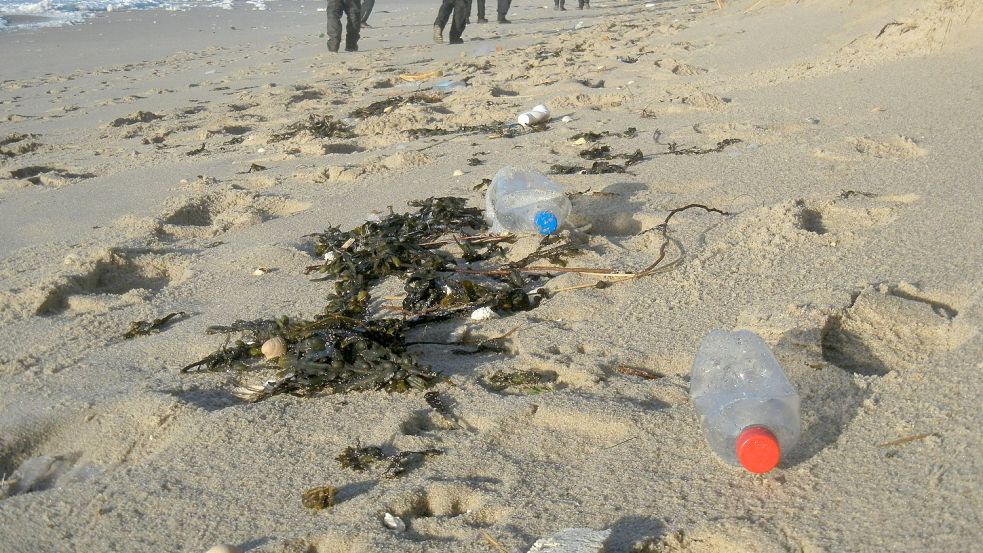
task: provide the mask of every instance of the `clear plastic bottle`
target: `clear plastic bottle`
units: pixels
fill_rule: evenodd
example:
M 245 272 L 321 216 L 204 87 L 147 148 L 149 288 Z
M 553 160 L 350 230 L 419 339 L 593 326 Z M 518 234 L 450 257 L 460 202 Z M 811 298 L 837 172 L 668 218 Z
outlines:
M 495 175 L 487 190 L 485 216 L 493 233 L 508 232 L 531 232 L 547 235 L 554 233 L 563 223 L 570 212 L 571 205 L 562 188 L 544 175 L 536 171 L 506 166 Z
M 800 436 L 799 398 L 778 362 L 762 339 L 755 333 L 748 331 L 731 332 L 715 330 L 706 335 L 698 350 L 692 369 L 690 385 L 690 397 L 699 413 L 706 438 L 714 452 L 729 465 L 741 466 L 754 473 L 765 473 L 776 467 L 783 452 L 794 446 Z

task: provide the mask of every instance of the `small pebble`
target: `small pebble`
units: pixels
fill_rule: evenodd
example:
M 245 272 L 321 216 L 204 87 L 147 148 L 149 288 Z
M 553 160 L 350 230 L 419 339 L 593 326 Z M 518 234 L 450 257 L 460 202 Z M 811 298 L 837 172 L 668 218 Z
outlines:
M 384 516 L 383 521 L 384 525 L 389 528 L 397 531 L 402 532 L 406 530 L 406 525 L 404 521 L 399 517 L 395 516 L 390 513 L 386 512 Z
M 458 169 L 453 172 L 453 176 L 463 176 L 464 174 L 464 172 L 463 171 Z
M 266 152 L 265 148 L 259 148 L 255 151 L 259 154 L 262 154 Z
M 253 275 L 256 276 L 262 276 L 269 272 L 271 270 L 267 267 L 259 267 L 253 271 Z

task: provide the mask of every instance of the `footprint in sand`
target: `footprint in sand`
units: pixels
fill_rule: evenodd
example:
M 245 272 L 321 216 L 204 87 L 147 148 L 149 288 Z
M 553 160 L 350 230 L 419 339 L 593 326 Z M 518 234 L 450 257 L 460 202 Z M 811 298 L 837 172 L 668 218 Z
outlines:
M 497 504 L 490 493 L 476 489 L 464 484 L 432 484 L 417 490 L 387 504 L 386 511 L 400 517 L 407 525 L 407 532 L 419 539 L 467 539 L 474 535 L 474 529 L 492 526 L 503 519 L 508 513 L 508 509 Z
M 13 158 L 34 152 L 40 149 L 43 145 L 33 140 L 40 137 L 38 134 L 20 134 L 14 133 L 8 135 L 0 140 L 0 159 Z
M 789 543 L 788 532 L 769 529 L 767 525 L 740 519 L 723 519 L 698 526 L 670 532 L 662 536 L 643 539 L 630 548 L 633 553 L 729 553 L 744 552 L 767 553 L 786 553 L 790 551 L 819 551 L 819 548 L 809 547 L 797 538 L 794 545 Z
M 83 482 L 128 463 L 137 463 L 167 448 L 185 428 L 191 428 L 190 421 L 182 416 L 182 407 L 170 397 L 143 394 L 137 397 L 118 402 L 64 412 L 46 420 L 33 420 L 0 428 L 0 473 L 7 475 L 0 489 L 0 500 L 14 495 L 42 492 Z
M 29 166 L 9 171 L 9 179 L 26 181 L 31 184 L 49 187 L 58 188 L 66 186 L 87 179 L 95 177 L 95 174 L 86 172 L 78 172 L 71 170 L 45 165 L 39 165 L 35 166 Z
M 288 199 L 283 197 L 263 195 L 252 192 L 230 188 L 225 190 L 200 195 L 180 200 L 161 218 L 156 233 L 162 238 L 169 241 L 201 239 L 208 239 L 237 228 L 243 228 L 303 211 L 309 208 L 309 204 Z
M 684 62 L 678 61 L 672 58 L 663 58 L 655 61 L 655 66 L 665 71 L 668 71 L 678 76 L 690 76 L 699 75 L 707 72 L 707 70 L 701 67 L 691 65 Z
M 924 370 L 932 357 L 959 347 L 975 335 L 977 329 L 959 317 L 957 309 L 950 305 L 930 298 L 910 284 L 903 283 L 896 286 L 882 285 L 863 290 L 851 305 L 830 315 L 822 331 L 822 356 L 824 360 L 850 373 L 879 376 L 895 370 Z
M 41 316 L 55 315 L 68 311 L 83 312 L 104 311 L 145 301 L 147 296 L 155 294 L 170 286 L 179 284 L 188 278 L 188 260 L 175 254 L 158 254 L 137 250 L 108 249 L 86 259 L 70 258 L 65 261 L 73 266 L 74 271 L 57 277 L 51 281 L 35 288 L 24 296 L 27 301 L 33 301 L 36 305 L 34 309 L 35 314 Z
M 856 162 L 872 159 L 883 159 L 897 161 L 903 161 L 927 155 L 928 150 L 921 146 L 912 138 L 900 135 L 886 137 L 874 138 L 868 136 L 848 138 L 843 142 L 814 150 L 813 156 L 820 159 L 838 162 Z

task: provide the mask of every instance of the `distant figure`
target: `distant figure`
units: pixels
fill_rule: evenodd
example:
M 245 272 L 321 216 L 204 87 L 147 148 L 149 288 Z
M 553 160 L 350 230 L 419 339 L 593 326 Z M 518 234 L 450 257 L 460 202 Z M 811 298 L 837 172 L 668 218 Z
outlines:
M 363 0 L 361 6 L 361 27 L 370 28 L 373 27 L 368 24 L 368 19 L 374 6 L 375 0 Z
M 510 8 L 511 0 L 498 0 L 497 5 L 497 9 L 498 23 L 503 24 L 508 24 L 512 22 L 506 18 L 506 16 Z M 480 2 L 479 6 L 483 6 L 485 0 L 479 0 Z
M 510 23 L 512 22 L 506 19 L 506 14 L 510 8 L 511 0 L 497 0 L 498 23 Z M 485 17 L 485 0 L 476 0 L 477 4 L 477 23 L 487 23 L 488 21 Z M 471 0 L 468 0 L 468 10 L 469 16 L 471 11 Z
M 566 11 L 565 6 L 564 8 L 565 0 L 555 0 L 555 3 L 554 10 Z M 583 3 L 582 1 L 581 4 Z
M 449 36 L 449 44 L 463 44 L 462 35 L 467 23 L 469 6 L 468 5 L 468 0 L 443 0 L 433 26 L 433 40 L 437 43 L 443 43 L 443 31 L 451 17 L 453 11 L 453 15 Z
M 345 52 L 358 52 L 358 42 L 360 33 L 361 17 L 361 0 L 327 0 L 327 47 L 330 52 L 339 52 L 342 28 L 341 17 L 343 13 L 347 16 L 345 43 Z
M 590 8 L 590 4 L 589 0 L 578 0 L 578 9 Z

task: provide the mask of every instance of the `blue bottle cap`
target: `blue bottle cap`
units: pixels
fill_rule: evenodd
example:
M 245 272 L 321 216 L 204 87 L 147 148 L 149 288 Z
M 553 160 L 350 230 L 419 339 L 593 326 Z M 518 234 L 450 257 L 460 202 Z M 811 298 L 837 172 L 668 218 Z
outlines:
M 558 226 L 558 221 L 556 217 L 552 212 L 546 211 L 538 211 L 535 217 L 535 225 L 540 234 L 545 235 L 549 235 L 555 232 Z

